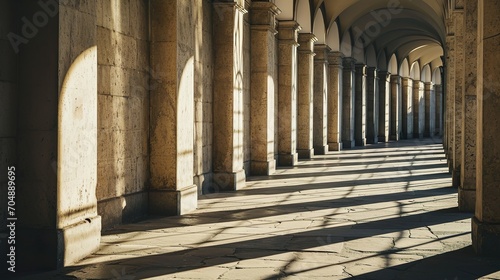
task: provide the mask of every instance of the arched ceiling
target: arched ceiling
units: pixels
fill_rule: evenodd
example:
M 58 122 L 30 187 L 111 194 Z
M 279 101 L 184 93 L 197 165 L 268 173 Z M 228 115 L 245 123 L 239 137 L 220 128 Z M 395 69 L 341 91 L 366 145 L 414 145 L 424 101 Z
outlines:
M 406 57 L 410 66 L 417 60 L 421 68 L 428 64 L 433 69 L 442 66 L 443 47 L 446 35 L 446 23 L 451 1 L 445 0 L 312 0 L 275 0 L 276 5 L 284 12 L 278 18 L 279 20 L 299 18 L 306 27 L 302 32 L 312 32 L 310 30 L 326 30 L 327 34 L 314 34 L 327 39 L 327 44 L 334 44 L 336 36 L 342 50 L 362 51 L 357 49 L 362 48 L 363 55 L 359 55 L 360 59 L 366 53 L 365 61 L 372 62 L 376 60 L 379 65 L 382 53 L 387 61 L 395 53 L 399 66 Z M 316 26 L 320 21 L 317 17 L 318 12 L 322 14 L 325 27 L 320 29 Z M 343 45 L 342 38 L 350 37 L 352 44 L 351 49 Z M 373 55 L 373 47 L 377 57 L 373 58 L 368 56 Z M 304 19 L 310 21 L 304 24 Z

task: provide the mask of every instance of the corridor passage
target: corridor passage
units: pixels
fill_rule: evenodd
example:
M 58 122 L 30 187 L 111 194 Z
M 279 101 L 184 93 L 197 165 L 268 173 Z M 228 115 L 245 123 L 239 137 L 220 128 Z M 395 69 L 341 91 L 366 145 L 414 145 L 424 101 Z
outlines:
M 276 174 L 268 177 L 250 177 L 246 188 L 238 192 L 216 193 L 201 196 L 198 209 L 190 215 L 152 219 L 133 224 L 120 226 L 104 233 L 99 251 L 75 265 L 34 279 L 184 279 L 346 279 L 354 277 L 360 279 L 500 279 L 500 260 L 491 258 L 481 258 L 474 255 L 471 246 L 470 222 L 472 214 L 458 212 L 457 207 L 457 190 L 451 187 L 451 180 L 441 144 L 428 139 L 385 143 L 319 156 L 309 161 L 300 162 L 297 167 L 277 170 Z

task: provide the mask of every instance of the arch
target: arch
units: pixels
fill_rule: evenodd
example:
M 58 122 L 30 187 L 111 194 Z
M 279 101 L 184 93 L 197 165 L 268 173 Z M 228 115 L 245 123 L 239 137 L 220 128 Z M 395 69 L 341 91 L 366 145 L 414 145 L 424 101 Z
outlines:
M 313 33 L 318 39 L 319 40 L 315 43 L 318 44 L 326 44 L 326 31 L 324 22 L 323 12 L 319 8 L 316 13 L 314 18 L 313 29 Z
M 342 38 L 342 42 L 340 46 L 340 49 L 342 53 L 343 53 L 345 57 L 351 57 L 352 55 L 352 44 L 351 37 L 349 32 L 345 32 Z
M 377 67 L 377 58 L 374 46 L 373 45 L 369 45 L 366 49 L 366 53 L 365 56 L 366 60 L 366 64 L 371 67 Z
M 437 85 L 441 85 L 442 84 L 441 67 L 438 67 L 434 69 L 432 77 L 432 82 Z
M 412 65 L 410 69 L 410 78 L 414 79 L 412 80 L 416 80 L 420 81 L 421 79 L 421 70 L 420 65 L 418 61 L 415 61 Z
M 426 82 L 430 82 L 432 81 L 431 70 L 430 65 L 428 64 L 424 66 L 421 73 L 421 81 Z
M 287 0 L 275 0 L 275 3 L 277 7 L 281 10 L 281 13 L 275 17 L 277 18 L 275 19 L 282 20 L 293 20 L 294 16 L 293 11 L 294 11 L 293 6 L 293 1 Z
M 355 40 L 352 49 L 352 57 L 356 59 L 358 63 L 365 63 L 366 65 L 365 50 L 365 43 L 361 37 L 357 38 L 352 38 Z
M 400 73 L 400 71 L 398 71 L 398 62 L 395 54 L 392 54 L 391 58 L 388 64 L 388 72 L 389 72 L 394 75 L 396 75 Z
M 337 23 L 334 20 L 327 31 L 326 44 L 334 51 L 340 51 L 340 39 L 338 27 Z
M 307 0 L 298 0 L 296 5 L 295 16 L 297 22 L 302 28 L 303 29 L 299 32 L 302 33 L 310 33 L 312 32 L 311 21 L 311 15 L 310 2 Z
M 399 69 L 399 73 L 401 77 L 408 78 L 410 77 L 410 74 L 408 60 L 405 58 L 401 64 L 400 68 Z
M 387 71 L 388 69 L 387 58 L 385 52 L 386 51 L 382 51 L 378 56 L 377 63 L 377 68 L 383 71 Z

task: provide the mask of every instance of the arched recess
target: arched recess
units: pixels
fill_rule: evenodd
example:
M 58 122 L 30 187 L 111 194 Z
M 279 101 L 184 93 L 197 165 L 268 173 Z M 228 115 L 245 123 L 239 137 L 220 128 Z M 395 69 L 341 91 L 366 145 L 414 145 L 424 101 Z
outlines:
M 311 15 L 310 2 L 307 0 L 298 0 L 297 3 L 295 12 L 296 16 L 295 15 L 296 20 L 298 23 L 302 28 L 300 32 L 301 33 L 310 33 L 312 32 L 311 19 Z
M 418 61 L 415 61 L 412 65 L 410 69 L 410 78 L 414 79 L 412 80 L 420 81 L 421 79 L 421 70 L 420 65 Z
M 375 49 L 373 45 L 369 45 L 366 49 L 366 53 L 365 56 L 366 60 L 366 64 L 370 67 L 377 67 L 377 58 Z
M 441 85 L 442 84 L 441 69 L 442 68 L 438 67 L 434 69 L 432 77 L 432 82 L 437 85 Z
M 360 36 L 357 38 L 351 38 L 355 40 L 353 43 L 352 52 L 352 57 L 356 59 L 357 63 L 366 63 L 365 52 L 365 43 Z
M 275 4 L 281 11 L 282 12 L 278 15 L 276 17 L 277 20 L 292 20 L 294 17 L 294 10 L 293 1 L 289 0 L 275 0 Z
M 393 54 L 388 64 L 388 73 L 389 71 L 392 75 L 396 75 L 400 74 L 400 71 L 398 71 L 398 62 L 395 54 Z
M 319 8 L 316 13 L 314 18 L 313 31 L 312 33 L 316 36 L 318 40 L 315 44 L 326 44 L 326 30 L 324 22 L 323 12 Z
M 326 44 L 334 51 L 340 51 L 340 40 L 338 26 L 336 22 L 334 20 L 327 31 Z
M 421 81 L 424 82 L 430 82 L 432 81 L 431 70 L 430 65 L 428 64 L 423 67 L 421 75 Z
M 342 41 L 340 47 L 341 52 L 343 53 L 345 57 L 351 57 L 352 55 L 352 44 L 351 37 L 349 32 L 345 32 L 342 38 Z
M 401 64 L 400 68 L 399 69 L 400 76 L 405 78 L 409 78 L 410 76 L 410 72 L 409 67 L 408 60 L 405 58 Z

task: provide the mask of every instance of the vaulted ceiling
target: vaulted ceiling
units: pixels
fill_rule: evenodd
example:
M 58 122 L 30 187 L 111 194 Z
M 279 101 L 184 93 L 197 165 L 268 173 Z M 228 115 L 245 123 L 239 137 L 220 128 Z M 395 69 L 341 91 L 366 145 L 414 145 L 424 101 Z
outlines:
M 450 13 L 450 7 L 454 5 L 454 0 L 292 0 L 275 0 L 275 3 L 282 11 L 277 20 L 296 20 L 302 27 L 302 33 L 313 33 L 319 38 L 318 43 L 328 44 L 333 50 L 341 51 L 347 56 L 351 56 L 360 62 L 386 70 L 392 55 L 396 56 L 398 65 L 402 64 L 403 60 L 407 59 L 410 67 L 418 61 L 422 71 L 427 64 L 433 71 L 441 66 L 446 34 L 446 21 Z

